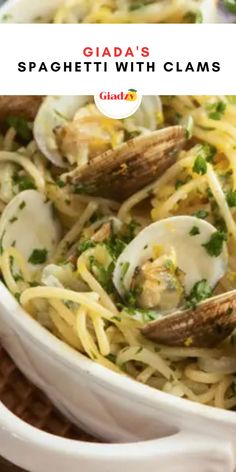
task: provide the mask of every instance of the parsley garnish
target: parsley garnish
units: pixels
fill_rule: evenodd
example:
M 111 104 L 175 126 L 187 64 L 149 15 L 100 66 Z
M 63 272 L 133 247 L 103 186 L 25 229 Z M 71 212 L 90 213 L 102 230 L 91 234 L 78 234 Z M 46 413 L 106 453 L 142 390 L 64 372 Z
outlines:
M 175 270 L 175 266 L 172 260 L 171 259 L 167 259 L 164 263 L 164 265 L 166 269 L 166 270 L 173 271 Z
M 193 226 L 189 233 L 192 237 L 193 236 L 200 234 L 200 231 L 198 227 L 197 226 Z
M 208 113 L 208 117 L 213 120 L 220 120 L 225 111 L 226 107 L 226 103 L 223 102 L 223 101 L 219 101 L 213 104 L 208 104 L 207 107 Z
M 142 290 L 142 288 L 140 287 L 136 287 L 133 289 L 131 289 L 125 293 L 125 297 L 124 297 L 126 304 L 130 307 L 136 308 L 137 303 L 137 299 L 140 294 L 141 294 Z
M 29 126 L 28 122 L 22 117 L 18 117 L 12 116 L 13 117 L 8 117 L 6 121 L 7 125 L 14 128 L 17 133 L 18 137 L 26 141 L 30 141 L 32 138 L 32 131 Z
M 29 258 L 28 261 L 29 262 L 34 265 L 41 264 L 45 263 L 47 259 L 48 251 L 45 249 L 34 249 Z
M 148 5 L 153 3 L 153 0 L 134 0 L 130 6 L 129 9 L 129 11 L 134 11 Z
M 26 204 L 25 200 L 24 202 L 23 200 L 19 206 L 20 211 L 21 210 L 25 208 Z
M 182 121 L 182 125 L 184 126 L 186 135 L 186 139 L 191 139 L 193 134 L 193 119 L 191 115 L 190 115 Z
M 195 284 L 192 289 L 188 296 L 186 298 L 186 308 L 195 308 L 197 304 L 206 299 L 211 297 L 212 295 L 212 290 L 208 283 L 206 279 L 202 279 Z
M 114 290 L 113 282 L 112 279 L 112 275 L 114 270 L 115 264 L 113 260 L 106 269 L 101 263 L 96 260 L 94 256 L 90 256 L 89 260 L 91 269 L 96 276 L 97 280 L 108 293 L 112 293 Z
M 136 138 L 134 137 L 138 137 L 140 135 L 141 131 L 135 130 L 137 131 L 132 131 L 124 130 L 124 141 L 126 141 Z
M 226 311 L 226 315 L 230 316 L 233 312 L 233 308 L 231 307 L 229 307 Z
M 62 188 L 66 186 L 66 184 L 63 180 L 59 179 L 56 180 L 56 185 L 60 188 Z
M 83 183 L 79 182 L 73 186 L 73 193 L 76 194 L 86 194 L 93 193 L 95 189 L 93 185 L 88 183 Z
M 236 0 L 224 0 L 224 5 L 230 13 L 231 13 L 235 14 L 236 12 Z
M 79 245 L 77 249 L 78 253 L 80 254 L 91 248 L 94 248 L 96 245 L 94 241 L 87 239 L 83 241 L 79 244 Z
M 13 183 L 19 187 L 19 191 L 22 191 L 30 189 L 36 189 L 36 186 L 32 178 L 28 176 L 22 176 L 17 174 L 19 173 L 15 172 L 13 176 Z
M 213 162 L 212 161 L 216 153 L 216 148 L 212 145 L 208 143 L 206 143 L 202 145 L 201 146 L 200 154 L 209 162 Z
M 236 190 L 234 191 L 228 192 L 226 196 L 226 200 L 230 208 L 231 207 L 235 207 L 236 205 Z
M 115 364 L 116 362 L 116 356 L 113 354 L 111 353 L 106 356 L 107 359 Z
M 199 154 L 196 158 L 192 169 L 195 173 L 203 175 L 207 172 L 207 163 L 204 157 L 200 155 Z
M 137 233 L 137 229 L 140 227 L 140 223 L 134 220 L 132 220 L 127 226 L 126 230 L 125 231 L 124 235 L 122 235 L 122 240 L 127 244 L 131 241 L 133 240 Z
M 12 217 L 9 221 L 10 225 L 11 224 L 18 220 L 18 218 L 16 217 Z
M 196 212 L 191 215 L 194 216 L 200 219 L 206 219 L 209 214 L 207 211 L 203 210 L 200 210 Z
M 181 179 L 177 179 L 175 183 L 175 189 L 178 190 L 178 188 L 179 188 L 184 185 L 188 183 L 191 179 L 192 181 L 192 177 L 191 176 L 187 176 L 186 179 L 182 180 Z
M 103 243 L 106 247 L 111 256 L 114 260 L 116 260 L 124 249 L 125 249 L 126 245 L 126 243 L 122 240 L 114 236 L 111 236 L 108 240 Z
M 122 283 L 123 284 L 124 279 L 127 272 L 129 268 L 130 265 L 131 264 L 127 261 L 123 263 L 121 269 L 121 273 L 120 280 Z
M 217 231 L 211 235 L 210 240 L 206 243 L 201 245 L 206 248 L 206 250 L 209 255 L 213 257 L 218 257 L 221 253 L 223 249 L 223 245 L 224 243 L 227 239 L 227 237 L 225 233 L 220 231 Z

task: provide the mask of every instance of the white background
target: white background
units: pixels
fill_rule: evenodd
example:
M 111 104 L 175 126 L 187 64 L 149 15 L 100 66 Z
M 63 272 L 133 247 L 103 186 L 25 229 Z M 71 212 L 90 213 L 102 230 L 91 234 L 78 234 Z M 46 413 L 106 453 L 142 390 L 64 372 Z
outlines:
M 135 88 L 142 94 L 236 94 L 236 62 L 235 57 L 236 29 L 235 25 L 114 25 L 6 25 L 2 24 L 0 28 L 0 94 L 45 94 L 64 95 L 95 94 L 101 91 L 117 91 Z M 141 46 L 146 46 L 150 48 L 151 53 L 149 58 L 137 60 L 157 61 L 157 72 L 144 73 L 118 73 L 114 72 L 104 73 L 34 72 L 28 73 L 17 72 L 17 62 L 22 61 L 44 61 L 48 64 L 52 61 L 68 61 L 101 60 L 97 58 L 85 59 L 82 54 L 83 48 L 87 46 L 93 47 L 118 46 L 123 48 Z M 198 61 L 219 61 L 221 65 L 221 72 L 184 72 L 164 72 L 162 65 L 165 61 L 179 62 L 184 67 L 189 60 L 195 65 Z M 112 69 L 112 59 L 104 59 L 109 61 Z M 122 57 L 114 60 L 127 60 Z

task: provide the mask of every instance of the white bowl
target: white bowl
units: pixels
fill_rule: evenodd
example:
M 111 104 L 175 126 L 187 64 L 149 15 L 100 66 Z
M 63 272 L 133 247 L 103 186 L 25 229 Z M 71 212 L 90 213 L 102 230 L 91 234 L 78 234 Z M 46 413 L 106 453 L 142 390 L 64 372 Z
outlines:
M 236 466 L 236 413 L 205 406 L 175 397 L 141 384 L 127 377 L 113 372 L 97 364 L 64 344 L 36 322 L 24 311 L 2 283 L 0 283 L 0 338 L 2 344 L 25 375 L 46 394 L 59 409 L 72 421 L 89 432 L 106 440 L 121 443 L 125 441 L 130 443 L 107 445 L 86 443 L 58 438 L 37 430 L 21 421 L 0 404 L 0 454 L 19 465 L 33 472 L 42 472 L 61 471 L 78 472 L 78 467 L 84 472 L 118 472 L 124 466 L 131 472 L 153 472 L 156 468 L 162 472 L 189 472 L 191 466 L 191 472 L 232 472 Z
M 53 17 L 59 6 L 64 3 L 64 0 L 7 0 L 0 9 L 0 22 L 19 23 L 33 23 L 37 17 L 49 18 Z M 205 15 L 205 23 L 234 23 L 236 16 L 226 12 L 226 9 L 222 6 L 223 0 L 203 0 L 202 9 L 203 15 Z M 217 8 L 216 5 L 220 5 Z

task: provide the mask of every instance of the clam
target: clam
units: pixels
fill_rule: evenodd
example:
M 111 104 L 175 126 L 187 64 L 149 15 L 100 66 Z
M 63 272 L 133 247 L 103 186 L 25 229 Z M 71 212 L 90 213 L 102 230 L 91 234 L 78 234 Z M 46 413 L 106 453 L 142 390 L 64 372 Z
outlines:
M 139 110 L 130 118 L 123 120 L 110 119 L 101 114 L 95 105 L 92 97 L 72 97 L 48 97 L 41 106 L 37 115 L 34 126 L 34 135 L 39 148 L 45 156 L 57 166 L 70 168 L 69 172 L 62 174 L 61 179 L 77 193 L 84 193 L 122 200 L 152 181 L 175 161 L 176 152 L 184 145 L 186 138 L 185 128 L 178 126 L 156 130 L 162 121 L 162 111 L 160 99 L 156 96 L 144 97 Z
M 84 193 L 111 198 L 121 201 L 127 198 L 154 180 L 175 162 L 177 153 L 182 147 L 186 141 L 186 132 L 184 128 L 180 126 L 174 126 L 159 130 L 146 135 L 137 137 L 126 142 L 120 145 L 115 149 L 109 150 L 93 159 L 90 163 L 75 169 L 64 176 L 65 182 Z
M 201 303 L 193 309 L 175 312 L 145 326 L 142 331 L 145 336 L 161 344 L 165 344 L 173 346 L 213 347 L 230 335 L 236 326 L 236 289 L 209 299 Z
M 88 103 L 92 102 L 92 97 L 84 96 L 70 96 L 66 97 L 58 96 L 47 96 L 38 111 L 34 124 L 34 136 L 40 150 L 53 164 L 59 167 L 65 167 L 69 162 L 65 159 L 64 161 L 56 140 L 55 130 L 62 129 L 70 122 L 72 121 L 78 109 L 82 108 Z
M 213 346 L 230 334 L 236 325 L 236 291 L 227 293 L 210 298 L 215 287 L 226 272 L 228 263 L 228 257 L 226 244 L 223 240 L 221 247 L 213 256 L 209 250 L 209 244 L 217 233 L 215 228 L 210 223 L 191 216 L 177 216 L 164 219 L 150 225 L 140 232 L 128 245 L 118 258 L 113 276 L 113 282 L 118 292 L 125 302 L 129 303 L 130 297 L 135 301 L 135 309 L 137 313 L 144 311 L 151 312 L 154 320 L 143 327 L 142 333 L 149 338 L 159 343 L 178 346 L 188 345 L 195 346 Z M 189 309 L 185 309 L 188 302 Z
M 96 107 L 92 96 L 48 96 L 44 101 L 39 110 L 34 123 L 34 136 L 39 148 L 47 158 L 59 167 L 65 167 L 69 164 L 83 164 L 83 157 L 80 156 L 87 144 L 90 159 L 116 144 L 121 136 L 122 125 L 120 120 L 115 120 L 109 119 L 102 115 Z M 162 116 L 162 107 L 159 97 L 154 96 L 152 97 L 144 97 L 142 104 L 139 109 L 130 119 L 126 120 L 127 130 L 131 132 L 135 129 L 145 128 L 151 131 L 155 130 Z
M 31 272 L 35 272 L 50 259 L 61 236 L 60 226 L 53 212 L 53 208 L 51 203 L 46 201 L 44 196 L 36 190 L 26 190 L 15 196 L 5 208 L 0 219 L 0 233 L 1 249 L 4 250 L 14 246 L 22 254 L 26 261 Z

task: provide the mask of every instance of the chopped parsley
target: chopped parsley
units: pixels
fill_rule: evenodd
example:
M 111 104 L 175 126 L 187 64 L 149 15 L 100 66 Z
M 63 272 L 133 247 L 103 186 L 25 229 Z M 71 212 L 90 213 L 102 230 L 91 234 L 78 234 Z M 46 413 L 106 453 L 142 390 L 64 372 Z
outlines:
M 227 10 L 231 13 L 236 14 L 236 0 L 224 0 L 224 5 Z
M 139 9 L 143 7 L 153 3 L 153 0 L 134 0 L 130 6 L 129 9 L 129 11 L 134 11 Z
M 182 120 L 182 125 L 183 125 L 185 129 L 186 137 L 187 139 L 191 139 L 193 134 L 193 119 L 191 115 Z
M 20 298 L 21 294 L 18 292 L 17 291 L 14 295 L 14 296 L 18 302 L 20 302 Z
M 41 264 L 45 263 L 47 259 L 48 251 L 45 249 L 34 249 L 31 254 L 28 260 L 28 262 L 29 262 L 34 265 Z
M 79 245 L 77 249 L 78 253 L 81 254 L 87 250 L 91 248 L 94 248 L 96 245 L 94 241 L 87 239 L 83 241 L 79 244 Z
M 108 293 L 112 293 L 114 290 L 113 282 L 112 279 L 112 275 L 114 270 L 115 264 L 113 260 L 106 269 L 100 262 L 98 262 L 94 256 L 89 256 L 90 267 L 92 271 L 95 275 L 98 281 L 102 286 Z
M 202 209 L 192 214 L 192 216 L 194 216 L 200 219 L 205 219 L 208 217 L 209 213 L 209 212 L 206 211 Z
M 140 135 L 141 131 L 136 130 L 132 131 L 124 130 L 124 141 L 126 141 L 136 138 L 134 137 L 138 137 Z
M 212 161 L 216 153 L 216 148 L 212 145 L 208 143 L 206 143 L 202 145 L 201 146 L 200 154 L 209 162 L 213 162 Z
M 208 283 L 206 279 L 202 279 L 195 284 L 192 289 L 188 296 L 186 298 L 186 308 L 195 308 L 197 304 L 206 299 L 211 297 L 212 295 L 212 290 Z
M 236 190 L 234 191 L 228 192 L 226 196 L 226 200 L 230 208 L 231 207 L 235 207 L 236 205 Z
M 176 112 L 175 115 L 175 123 L 178 124 L 179 124 L 181 119 L 182 119 L 182 115 L 178 112 Z
M 217 231 L 211 235 L 210 240 L 206 243 L 202 244 L 203 248 L 204 246 L 206 250 L 209 255 L 213 257 L 218 257 L 221 253 L 223 249 L 223 245 L 226 240 L 227 240 L 227 236 L 224 232 L 218 231 Z
M 24 176 L 20 175 L 16 172 L 15 172 L 12 179 L 14 184 L 17 185 L 18 185 L 19 191 L 22 191 L 30 189 L 36 189 L 36 186 L 33 180 L 30 176 Z
M 139 225 L 141 224 L 134 220 L 132 220 L 127 226 L 125 232 L 122 236 L 122 240 L 127 244 L 134 239 L 137 234 L 137 229 L 141 226 Z
M 207 170 L 207 164 L 206 160 L 202 155 L 198 155 L 196 158 L 192 169 L 195 173 L 203 175 L 206 174 Z
M 73 193 L 76 194 L 86 194 L 93 193 L 95 189 L 93 185 L 88 183 L 84 183 L 78 182 L 77 184 L 73 185 Z
M 186 23 L 202 23 L 203 21 L 203 16 L 200 10 L 195 11 L 191 11 L 187 12 L 184 16 L 184 19 Z
M 130 307 L 136 308 L 137 304 L 137 299 L 141 293 L 142 292 L 142 288 L 140 287 L 135 287 L 134 289 L 130 289 L 130 290 L 126 292 L 124 297 L 126 304 Z
M 12 217 L 9 221 L 10 225 L 11 224 L 18 220 L 18 218 L 16 217 Z
M 22 201 L 19 206 L 20 211 L 21 210 L 25 208 L 26 204 L 26 202 L 24 201 Z
M 106 358 L 111 362 L 115 364 L 116 362 L 116 356 L 113 354 L 111 353 L 107 355 Z
M 1 17 L 1 21 L 5 22 L 11 20 L 12 19 L 12 15 L 10 14 L 5 14 Z
M 198 227 L 197 226 L 193 226 L 189 233 L 192 237 L 193 236 L 200 234 L 200 231 Z
M 7 230 L 4 230 L 1 237 L 0 242 L 0 255 L 4 254 L 3 253 L 3 239 L 5 235 L 6 231 Z
M 224 101 L 219 101 L 212 104 L 207 104 L 208 116 L 210 119 L 215 120 L 220 120 L 225 111 L 226 107 L 226 103 L 222 102 Z
M 62 180 L 59 178 L 56 180 L 56 185 L 60 188 L 62 188 L 66 186 L 66 183 Z
M 123 284 L 123 283 L 125 276 L 126 275 L 130 265 L 131 264 L 127 261 L 123 263 L 121 268 L 121 272 L 120 279 L 121 283 Z
M 231 307 L 229 307 L 226 311 L 226 315 L 230 316 L 233 312 L 233 308 Z
M 141 347 L 139 347 L 136 352 L 135 355 L 136 355 L 142 352 L 143 348 Z
M 14 128 L 17 133 L 18 137 L 26 141 L 30 141 L 32 138 L 32 131 L 27 121 L 22 117 L 10 116 L 12 117 L 8 117 L 6 121 L 7 125 Z
M 167 259 L 164 263 L 165 269 L 170 271 L 174 271 L 175 270 L 175 266 L 172 260 L 171 259 Z
M 177 179 L 175 183 L 175 189 L 177 190 L 182 186 L 186 184 L 191 180 L 192 180 L 192 177 L 191 176 L 187 176 L 186 179 L 182 180 L 183 179 Z
M 114 236 L 111 236 L 107 242 L 105 243 L 108 250 L 113 259 L 117 259 L 121 253 L 122 253 L 126 246 L 126 244 L 123 240 L 118 238 Z

